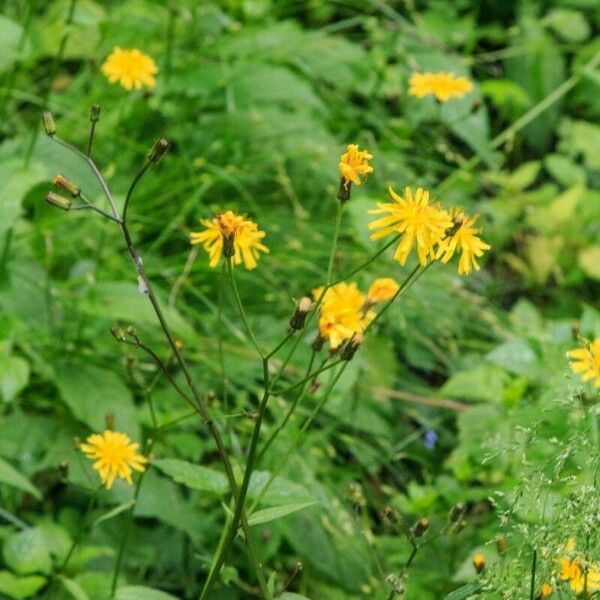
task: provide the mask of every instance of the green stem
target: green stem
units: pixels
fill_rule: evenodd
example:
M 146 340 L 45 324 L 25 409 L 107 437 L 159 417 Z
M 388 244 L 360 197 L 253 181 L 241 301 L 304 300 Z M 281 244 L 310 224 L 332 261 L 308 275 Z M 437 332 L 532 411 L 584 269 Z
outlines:
M 258 353 L 263 361 L 266 357 L 256 338 L 252 328 L 249 323 L 239 293 L 234 273 L 232 258 L 228 258 L 226 262 L 227 268 L 235 298 L 236 304 L 241 317 L 251 341 Z
M 329 287 L 331 283 L 331 279 L 335 260 L 335 256 L 341 225 L 344 203 L 339 202 L 337 208 L 336 218 L 333 235 L 332 248 L 329 258 L 326 279 L 326 287 Z
M 529 596 L 530 600 L 534 600 L 535 594 L 535 582 L 536 578 L 537 558 L 537 549 L 534 548 L 532 558 L 531 575 L 530 594 Z

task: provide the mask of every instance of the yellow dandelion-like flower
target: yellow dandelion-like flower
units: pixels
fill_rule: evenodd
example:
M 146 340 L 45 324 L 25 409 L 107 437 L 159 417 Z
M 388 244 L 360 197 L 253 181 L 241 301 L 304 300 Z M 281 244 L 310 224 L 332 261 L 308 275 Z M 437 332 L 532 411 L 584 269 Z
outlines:
M 346 152 L 341 157 L 339 165 L 339 170 L 344 186 L 347 188 L 350 184 L 361 185 L 363 181 L 360 176 L 365 177 L 373 172 L 373 167 L 369 165 L 369 161 L 374 157 L 369 152 L 359 150 L 359 146 L 355 144 L 351 144 L 347 146 Z
M 113 51 L 106 59 L 101 68 L 101 72 L 108 79 L 110 83 L 118 83 L 124 88 L 129 91 L 133 89 L 140 89 L 144 87 L 151 89 L 155 86 L 155 76 L 158 72 L 158 68 L 153 58 L 137 49 L 122 49 L 116 46 Z
M 373 312 L 366 309 L 366 296 L 358 290 L 356 283 L 349 283 L 341 282 L 328 289 L 324 296 L 320 306 L 319 325 L 320 337 L 329 341 L 331 349 L 335 349 L 343 342 L 351 338 L 355 334 L 361 334 L 374 316 Z M 313 291 L 313 298 L 318 299 L 321 295 L 323 288 L 318 288 Z
M 559 575 L 562 580 L 568 582 L 571 590 L 577 595 L 585 594 L 590 595 L 600 589 L 600 565 L 586 562 L 584 558 L 580 556 L 571 557 L 566 556 L 559 558 Z M 575 542 L 573 538 L 569 538 L 566 547 L 566 552 L 573 553 L 575 550 Z
M 546 582 L 541 586 L 540 591 L 538 597 L 544 599 L 542 598 L 547 598 L 551 596 L 553 592 L 553 588 L 551 584 L 550 584 Z
M 416 72 L 411 75 L 409 83 L 409 94 L 418 98 L 424 97 L 428 95 L 434 95 L 437 100 L 441 102 L 445 102 L 452 98 L 461 98 L 472 90 L 473 86 L 472 82 L 466 78 L 461 76 L 456 76 L 452 73 L 443 72 L 431 73 L 432 72 L 420 73 Z
M 485 251 L 491 249 L 490 245 L 482 241 L 478 236 L 480 229 L 473 228 L 478 217 L 468 217 L 459 209 L 455 208 L 450 212 L 453 224 L 452 230 L 448 232 L 445 238 L 440 242 L 436 257 L 446 264 L 453 257 L 454 253 L 460 250 L 462 253 L 459 262 L 458 269 L 458 273 L 462 275 L 469 275 L 474 267 L 478 271 L 480 268 L 476 260 L 477 257 L 481 257 Z
M 575 349 L 568 352 L 567 355 L 571 360 L 570 368 L 575 373 L 580 374 L 581 378 L 584 382 L 594 380 L 595 387 L 600 387 L 600 338 L 596 338 L 584 347 Z
M 399 284 L 392 278 L 379 278 L 372 283 L 367 294 L 367 302 L 370 304 L 374 304 L 387 301 L 391 299 L 396 294 L 399 289 Z
M 485 568 L 486 564 L 486 559 L 484 555 L 479 553 L 475 554 L 472 558 L 472 563 L 477 573 L 481 573 Z
M 422 188 L 417 188 L 414 198 L 410 188 L 405 188 L 403 197 L 396 194 L 390 186 L 389 193 L 393 203 L 377 203 L 377 209 L 370 210 L 369 214 L 386 214 L 388 215 L 368 224 L 369 230 L 380 229 L 375 233 L 371 235 L 371 239 L 376 240 L 391 234 L 403 234 L 395 253 L 394 258 L 404 266 L 414 245 L 416 246 L 420 264 L 425 267 L 429 259 L 435 259 L 435 246 L 441 242 L 445 235 L 446 230 L 452 226 L 452 221 L 448 213 L 437 206 L 429 204 L 429 192 Z
M 245 267 L 250 270 L 256 268 L 259 252 L 269 253 L 269 249 L 260 241 L 265 237 L 266 233 L 259 230 L 256 223 L 230 211 L 226 211 L 211 219 L 204 219 L 200 222 L 207 228 L 201 232 L 192 232 L 189 237 L 192 245 L 202 244 L 204 249 L 208 252 L 210 260 L 209 265 L 213 268 L 218 265 L 221 256 L 232 257 L 233 263 L 237 265 L 243 262 Z
M 93 467 L 99 474 L 102 481 L 107 489 L 111 488 L 116 477 L 123 478 L 130 486 L 132 483 L 132 469 L 141 472 L 145 471 L 145 466 L 148 461 L 147 458 L 137 453 L 139 443 L 132 443 L 129 437 L 124 433 L 108 430 L 101 434 L 93 434 L 88 437 L 85 443 L 80 444 L 80 448 L 91 460 L 95 460 Z

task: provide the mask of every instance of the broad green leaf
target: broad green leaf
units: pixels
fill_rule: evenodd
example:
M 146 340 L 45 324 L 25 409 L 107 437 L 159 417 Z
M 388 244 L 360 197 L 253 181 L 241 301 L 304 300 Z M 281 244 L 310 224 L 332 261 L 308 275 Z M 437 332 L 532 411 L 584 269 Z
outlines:
M 3 594 L 14 600 L 24 600 L 33 597 L 46 583 L 46 578 L 41 576 L 33 576 L 19 577 L 8 571 L 0 571 L 0 594 Z
M 514 374 L 521 375 L 528 374 L 537 361 L 537 358 L 530 345 L 523 339 L 518 338 L 513 340 L 508 341 L 494 349 L 494 350 L 486 356 L 487 360 Z
M 77 419 L 89 426 L 94 431 L 103 431 L 106 427 L 106 414 L 112 414 L 114 418 L 114 423 L 117 430 L 126 432 L 137 440 L 140 436 L 131 392 L 114 372 L 88 364 L 72 362 L 59 364 L 56 369 L 56 383 L 62 398 Z
M 31 528 L 13 534 L 7 538 L 3 548 L 3 555 L 5 563 L 10 569 L 16 573 L 24 575 L 41 572 L 42 573 L 49 573 L 52 565 L 50 554 L 43 535 L 41 531 L 35 528 Z
M 562 154 L 548 154 L 544 159 L 544 165 L 546 169 L 555 180 L 565 186 L 569 186 L 577 184 L 584 184 L 587 179 L 587 175 L 585 169 L 576 163 L 573 159 Z
M 268 490 L 261 499 L 261 504 L 269 506 L 273 506 L 286 505 L 311 501 L 315 499 L 313 495 L 302 485 L 280 476 L 276 476 L 270 485 Z M 251 476 L 248 489 L 248 497 L 253 498 L 257 496 L 271 477 L 270 471 L 254 471 Z
M 311 501 L 309 502 L 297 503 L 273 507 L 260 510 L 253 513 L 248 517 L 248 522 L 250 526 L 266 523 L 275 520 L 317 504 L 317 501 Z
M 581 12 L 574 10 L 555 8 L 548 13 L 544 20 L 560 38 L 568 42 L 584 42 L 589 36 L 591 31 L 590 26 Z
M 118 588 L 116 595 L 116 600 L 178 600 L 175 596 L 155 589 L 143 586 L 126 586 Z
M 112 519 L 133 506 L 135 504 L 135 500 L 131 500 L 121 504 L 97 518 L 93 523 L 92 526 L 96 526 L 101 523 L 108 520 Z
M 600 245 L 594 245 L 583 249 L 579 252 L 578 259 L 579 265 L 588 277 L 595 279 L 600 280 Z
M 160 470 L 175 481 L 193 489 L 219 494 L 223 494 L 227 492 L 229 488 L 227 477 L 219 471 L 178 459 L 158 459 L 152 461 L 152 465 Z
M 478 581 L 467 584 L 455 590 L 449 594 L 445 596 L 443 600 L 463 600 L 476 593 L 481 589 L 482 583 Z
M 20 489 L 32 495 L 40 501 L 42 497 L 41 494 L 37 488 L 24 476 L 15 469 L 11 464 L 0 458 L 0 482 Z
M 21 390 L 25 388 L 29 381 L 30 370 L 28 362 L 22 358 L 17 356 L 11 356 L 0 354 L 0 396 L 5 402 L 9 402 L 13 400 Z
M 494 365 L 483 364 L 470 370 L 458 372 L 449 379 L 440 390 L 441 395 L 476 400 L 499 401 L 502 397 L 503 390 L 509 378 L 505 371 Z
M 89 600 L 89 597 L 86 593 L 77 582 L 71 579 L 61 576 L 60 581 L 63 586 L 70 596 L 76 600 Z

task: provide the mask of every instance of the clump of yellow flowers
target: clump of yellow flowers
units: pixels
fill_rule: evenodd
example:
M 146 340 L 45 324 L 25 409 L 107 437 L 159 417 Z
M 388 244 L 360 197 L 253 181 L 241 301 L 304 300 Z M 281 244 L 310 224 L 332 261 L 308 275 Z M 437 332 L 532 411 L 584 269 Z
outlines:
M 590 595 L 600 590 L 600 566 L 596 563 L 589 563 L 581 556 L 577 555 L 573 556 L 575 552 L 575 540 L 571 537 L 567 542 L 566 548 L 568 555 L 560 558 L 559 562 L 560 566 L 559 575 L 563 581 L 568 582 L 569 586 L 574 593 L 578 595 Z
M 571 370 L 580 375 L 583 382 L 585 382 L 593 380 L 595 387 L 600 387 L 600 338 L 596 338 L 591 342 L 583 347 L 569 351 L 567 355 L 571 360 Z
M 467 78 L 460 76 L 456 76 L 452 73 L 446 72 L 428 72 L 422 73 L 416 72 L 411 75 L 409 83 L 409 94 L 418 98 L 422 98 L 426 96 L 433 95 L 440 102 L 446 102 L 453 98 L 462 98 L 473 89 L 473 84 Z
M 148 55 L 142 52 L 138 49 L 122 49 L 116 46 L 113 51 L 106 59 L 101 68 L 102 74 L 108 79 L 110 83 L 118 83 L 124 88 L 129 91 L 136 89 L 146 88 L 151 89 L 156 85 L 155 76 L 158 72 L 158 68 L 154 60 Z
M 103 484 L 107 489 L 111 489 L 115 479 L 118 477 L 123 479 L 131 486 L 133 469 L 139 472 L 143 472 L 148 459 L 137 452 L 140 444 L 132 442 L 127 434 L 110 430 L 106 430 L 103 434 L 91 434 L 84 443 L 79 444 L 80 450 L 89 458 L 95 461 L 92 467 L 98 472 Z

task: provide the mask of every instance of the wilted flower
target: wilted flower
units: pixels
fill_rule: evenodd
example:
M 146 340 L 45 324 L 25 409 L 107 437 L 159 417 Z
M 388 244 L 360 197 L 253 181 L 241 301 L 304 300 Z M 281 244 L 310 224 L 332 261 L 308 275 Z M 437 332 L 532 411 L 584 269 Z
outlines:
M 472 90 L 473 86 L 471 81 L 461 76 L 456 76 L 452 73 L 443 72 L 433 73 L 429 72 L 423 73 L 416 72 L 411 75 L 410 80 L 409 94 L 416 97 L 421 98 L 428 95 L 434 95 L 437 100 L 441 102 L 445 102 L 452 98 L 461 98 Z
M 124 50 L 116 46 L 113 51 L 107 58 L 101 67 L 101 71 L 110 83 L 118 83 L 124 88 L 129 91 L 133 89 L 140 89 L 144 87 L 152 89 L 155 85 L 155 76 L 158 70 L 154 60 L 148 55 L 137 49 Z

